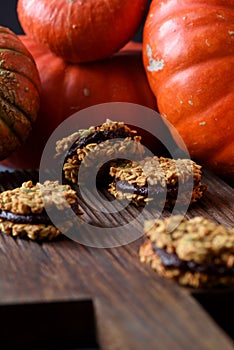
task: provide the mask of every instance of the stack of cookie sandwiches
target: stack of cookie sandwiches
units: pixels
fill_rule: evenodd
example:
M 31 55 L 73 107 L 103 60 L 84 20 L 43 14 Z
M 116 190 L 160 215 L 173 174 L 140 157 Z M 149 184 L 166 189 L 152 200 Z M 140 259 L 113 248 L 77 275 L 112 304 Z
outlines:
M 92 126 L 86 130 L 79 130 L 73 134 L 58 141 L 56 145 L 56 158 L 63 162 L 62 170 L 63 172 L 63 182 L 69 184 L 76 190 L 82 180 L 89 178 L 89 170 L 91 175 L 97 171 L 99 176 L 97 179 L 97 184 L 104 188 L 109 188 L 109 192 L 117 199 L 128 199 L 133 203 L 139 205 L 143 205 L 149 201 L 154 200 L 159 202 L 161 198 L 166 197 L 166 201 L 165 206 L 168 208 L 173 206 L 177 199 L 179 185 L 183 184 L 183 194 L 180 198 L 181 202 L 186 205 L 197 201 L 202 197 L 207 187 L 201 183 L 201 177 L 202 175 L 201 166 L 189 159 L 173 159 L 161 157 L 146 157 L 144 148 L 141 142 L 141 135 L 137 135 L 137 132 L 122 122 L 108 120 L 100 126 Z M 78 178 L 81 165 L 88 171 Z

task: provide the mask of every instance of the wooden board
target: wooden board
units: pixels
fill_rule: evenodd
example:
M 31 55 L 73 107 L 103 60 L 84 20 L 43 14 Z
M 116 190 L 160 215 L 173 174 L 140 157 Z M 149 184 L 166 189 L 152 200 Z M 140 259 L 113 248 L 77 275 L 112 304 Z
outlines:
M 1 234 L 0 241 L 0 326 L 1 332 L 0 349 L 10 349 L 58 348 L 62 349 L 77 348 L 81 346 L 99 347 L 104 350 L 127 349 L 140 350 L 144 349 L 207 350 L 234 349 L 233 341 L 234 333 L 232 316 L 234 308 L 232 299 L 234 295 L 232 290 L 217 291 L 215 290 L 197 293 L 179 286 L 173 282 L 161 278 L 148 267 L 139 262 L 138 251 L 142 238 L 128 245 L 109 249 L 100 249 L 83 246 L 65 237 L 54 242 L 38 244 L 34 242 L 12 238 Z M 227 226 L 233 226 L 233 206 L 234 190 L 224 182 L 207 173 L 204 180 L 209 186 L 208 192 L 200 204 L 196 204 L 188 211 L 187 216 L 203 215 Z M 0 173 L 0 190 L 16 187 L 23 181 L 33 178 L 36 182 L 37 172 L 17 171 L 12 173 L 4 172 Z M 136 229 L 142 230 L 141 222 Z

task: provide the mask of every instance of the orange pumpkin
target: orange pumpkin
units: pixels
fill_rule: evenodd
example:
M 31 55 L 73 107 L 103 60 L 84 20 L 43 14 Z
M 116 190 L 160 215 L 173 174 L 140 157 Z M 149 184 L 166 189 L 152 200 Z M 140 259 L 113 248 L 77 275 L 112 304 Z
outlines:
M 80 110 L 96 104 L 108 102 L 130 102 L 146 106 L 155 110 L 156 108 L 156 100 L 148 84 L 142 61 L 142 45 L 138 43 L 129 43 L 118 53 L 114 55 L 110 58 L 102 61 L 83 64 L 67 64 L 60 58 L 36 43 L 26 36 L 20 36 L 22 40 L 35 59 L 40 75 L 42 86 L 41 101 L 41 105 L 38 117 L 33 130 L 26 144 L 3 163 L 11 167 L 34 168 L 38 167 L 43 149 L 50 135 L 61 122 L 71 115 Z
M 192 158 L 219 174 L 232 179 L 234 175 L 234 125 L 233 121 L 234 111 L 234 0 L 186 1 L 167 0 L 163 1 L 153 0 L 145 23 L 143 35 L 143 54 L 144 64 L 150 86 L 157 99 L 159 112 L 171 122 L 176 128 L 186 144 Z
M 58 0 L 54 1 L 48 0 L 18 0 L 18 18 L 25 33 L 39 43 L 47 46 L 53 52 L 67 61 L 75 63 L 80 62 L 94 61 L 108 57 L 121 48 L 134 36 L 143 19 L 147 5 L 147 0 L 66 0 Z
M 4 159 L 19 147 L 27 138 L 36 119 L 39 107 L 40 99 L 39 95 L 40 87 L 40 78 L 34 60 L 29 52 L 20 40 L 12 31 L 7 28 L 0 26 L 0 159 Z

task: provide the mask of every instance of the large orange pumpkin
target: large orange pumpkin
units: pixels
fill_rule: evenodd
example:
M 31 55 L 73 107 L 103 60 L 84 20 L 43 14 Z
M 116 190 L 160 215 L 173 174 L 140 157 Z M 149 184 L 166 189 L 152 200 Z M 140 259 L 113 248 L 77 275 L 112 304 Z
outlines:
M 161 1 L 153 0 L 145 23 L 143 35 L 143 50 L 144 64 L 151 88 L 157 98 L 158 107 L 161 114 L 165 117 L 175 126 L 185 142 L 192 157 L 217 173 L 228 178 L 234 177 L 234 125 L 233 121 L 234 113 L 234 0 L 186 1 L 169 0 Z
M 36 41 L 49 47 L 51 51 L 69 61 L 74 63 L 92 61 L 108 57 L 125 45 L 134 35 L 141 23 L 145 13 L 147 5 L 147 0 L 60 0 L 52 1 L 50 0 L 18 0 L 18 17 L 25 33 Z
M 0 26 L 0 159 L 6 158 L 26 140 L 31 130 L 32 126 L 37 116 L 40 100 L 39 94 L 40 86 L 40 81 L 38 72 L 32 56 L 17 36 L 12 31 L 7 28 Z
M 148 84 L 142 61 L 142 45 L 138 43 L 129 43 L 118 53 L 114 55 L 110 58 L 102 61 L 83 64 L 67 64 L 60 58 L 54 55 L 48 50 L 37 44 L 29 38 L 25 36 L 19 36 L 35 59 L 40 75 L 42 85 L 41 104 L 38 118 L 31 134 L 26 144 L 22 147 L 14 154 L 8 158 L 5 164 L 12 167 L 33 168 L 38 167 L 43 149 L 50 135 L 63 120 L 76 112 L 80 110 L 96 104 L 108 102 L 130 102 L 146 106 L 155 110 L 156 108 L 156 100 Z

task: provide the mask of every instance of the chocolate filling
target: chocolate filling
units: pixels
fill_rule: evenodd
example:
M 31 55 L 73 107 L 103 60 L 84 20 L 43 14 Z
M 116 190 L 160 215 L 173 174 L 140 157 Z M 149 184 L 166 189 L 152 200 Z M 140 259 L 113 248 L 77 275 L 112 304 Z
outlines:
M 170 195 L 170 197 L 174 197 L 176 198 L 178 190 L 177 186 L 173 187 L 167 186 L 167 188 L 164 187 L 159 184 L 152 186 L 150 186 L 150 191 L 149 189 L 147 185 L 147 184 L 143 186 L 140 186 L 136 184 L 131 184 L 127 181 L 118 180 L 114 180 L 115 186 L 117 190 L 126 193 L 131 193 L 144 196 L 146 199 L 149 195 L 155 197 L 161 194 L 165 193 L 165 191 L 167 191 L 167 195 Z
M 46 211 L 43 210 L 43 212 L 39 214 L 29 214 L 25 215 L 23 214 L 19 214 L 13 213 L 9 211 L 2 210 L 0 213 L 0 218 L 4 219 L 5 220 L 10 221 L 14 223 L 21 224 L 37 224 L 52 225 L 52 223 L 46 212 Z
M 160 195 L 164 194 L 166 190 L 166 199 L 171 200 L 175 200 L 177 199 L 178 191 L 178 184 L 177 184 L 173 186 L 167 185 L 167 187 L 164 187 L 159 183 L 155 185 L 148 187 L 147 182 L 145 186 L 140 186 L 135 183 L 136 184 L 131 184 L 127 181 L 126 180 L 122 181 L 122 180 L 115 179 L 114 182 L 117 191 L 120 191 L 124 193 L 131 193 L 139 195 L 141 195 L 146 198 L 155 198 L 159 199 Z M 201 191 L 203 191 L 207 188 L 204 186 L 200 186 Z M 199 182 L 195 182 L 194 184 L 194 188 L 198 186 L 199 186 Z M 186 184 L 184 184 L 183 190 L 185 194 L 186 192 Z M 189 187 L 188 196 L 190 192 L 191 191 L 190 187 L 190 183 L 188 183 Z
M 185 272 L 188 271 L 195 273 L 195 272 L 204 273 L 211 275 L 215 275 L 220 276 L 224 275 L 233 276 L 234 274 L 234 267 L 230 268 L 229 268 L 225 265 L 218 265 L 213 262 L 212 261 L 204 264 L 199 264 L 193 261 L 189 261 L 181 260 L 176 253 L 169 253 L 164 249 L 158 248 L 156 244 L 154 242 L 153 244 L 153 248 L 155 252 L 160 259 L 163 265 L 167 268 L 173 268 L 178 269 Z
M 29 214 L 19 214 L 13 213 L 9 211 L 3 210 L 0 211 L 0 218 L 17 224 L 34 224 L 53 225 L 53 224 L 45 209 L 40 213 L 36 214 L 33 213 Z M 63 211 L 55 209 L 53 209 L 58 217 L 61 221 L 62 222 L 68 219 L 70 214 L 70 209 L 65 208 Z M 71 205 L 71 209 L 78 215 L 81 214 L 78 207 L 78 203 Z M 53 218 L 54 216 L 54 211 L 53 213 Z
M 110 139 L 131 137 L 131 132 L 127 131 L 126 131 L 124 127 L 120 127 L 120 128 L 113 130 L 105 130 L 101 131 L 99 130 L 92 133 L 86 137 L 84 137 L 80 139 L 73 143 L 66 156 L 66 159 L 73 156 L 75 154 L 76 154 L 77 149 L 81 149 L 91 143 L 95 143 L 97 144 L 101 143 Z

